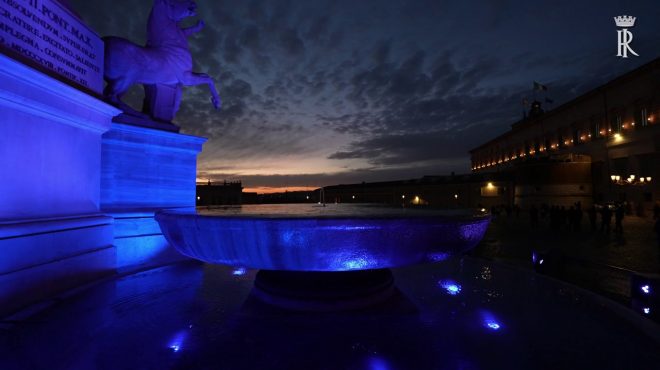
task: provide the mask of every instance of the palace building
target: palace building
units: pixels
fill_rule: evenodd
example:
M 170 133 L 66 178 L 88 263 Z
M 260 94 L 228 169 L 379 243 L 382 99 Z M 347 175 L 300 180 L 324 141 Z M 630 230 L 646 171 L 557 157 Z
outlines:
M 588 207 L 593 203 L 624 202 L 636 213 L 643 214 L 660 199 L 660 104 L 660 57 L 578 97 L 548 112 L 544 112 L 539 102 L 534 101 L 527 117 L 513 124 L 510 130 L 470 151 L 473 173 L 497 173 L 508 174 L 514 188 L 512 202 L 524 208 L 532 205 L 553 204 L 569 206 L 580 200 L 583 207 Z

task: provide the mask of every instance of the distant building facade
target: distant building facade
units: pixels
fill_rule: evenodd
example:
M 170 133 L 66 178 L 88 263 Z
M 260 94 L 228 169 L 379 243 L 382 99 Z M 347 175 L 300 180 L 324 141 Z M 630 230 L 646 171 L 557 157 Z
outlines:
M 593 202 L 626 202 L 641 215 L 660 199 L 660 101 L 660 59 L 657 59 L 548 112 L 543 112 L 539 102 L 534 102 L 527 118 L 513 124 L 511 130 L 470 151 L 473 174 L 508 174 L 514 188 L 512 201 L 523 208 L 544 203 L 569 206 L 580 200 L 583 206 L 588 206 Z
M 440 207 L 447 208 L 488 207 L 503 205 L 511 205 L 512 193 L 511 181 L 508 174 L 490 173 L 492 174 L 476 174 L 441 176 L 426 176 L 420 179 L 327 186 L 322 189 L 323 197 L 320 189 L 314 192 L 314 201 L 324 199 L 326 203 L 373 203 Z
M 197 184 L 196 189 L 196 205 L 199 206 L 222 205 L 238 205 L 242 204 L 242 191 L 243 189 L 241 181 L 229 182 L 225 181 L 221 183 L 215 184 L 209 180 L 207 184 Z

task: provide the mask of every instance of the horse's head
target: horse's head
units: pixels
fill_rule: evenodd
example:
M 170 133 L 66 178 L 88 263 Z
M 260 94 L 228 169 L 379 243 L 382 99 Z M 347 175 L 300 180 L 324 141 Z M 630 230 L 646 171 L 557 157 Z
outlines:
M 168 18 L 172 20 L 177 22 L 182 20 L 188 17 L 196 16 L 196 12 L 197 6 L 196 2 L 192 0 L 164 0 L 164 2 L 167 7 Z

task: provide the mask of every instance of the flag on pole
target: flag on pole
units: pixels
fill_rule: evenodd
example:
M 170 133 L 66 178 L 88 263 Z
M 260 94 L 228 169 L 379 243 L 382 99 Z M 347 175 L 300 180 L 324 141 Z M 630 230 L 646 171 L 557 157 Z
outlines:
M 535 81 L 533 83 L 533 87 L 535 91 L 547 91 L 547 86 L 546 86 Z

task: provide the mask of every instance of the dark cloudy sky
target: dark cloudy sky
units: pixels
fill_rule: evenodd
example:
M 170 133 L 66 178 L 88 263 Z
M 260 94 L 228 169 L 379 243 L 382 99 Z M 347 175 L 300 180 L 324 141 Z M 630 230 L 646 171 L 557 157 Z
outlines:
M 265 191 L 355 182 L 402 179 L 469 171 L 469 149 L 504 131 L 521 116 L 521 99 L 532 96 L 531 87 L 534 79 L 548 86 L 554 107 L 622 73 L 660 56 L 660 2 L 656 1 L 574 1 L 343 0 L 247 1 L 199 0 L 198 17 L 208 24 L 203 32 L 189 39 L 197 70 L 214 76 L 224 103 L 221 111 L 213 111 L 206 88 L 186 88 L 177 121 L 184 133 L 208 137 L 198 164 L 198 180 L 241 179 L 247 188 Z M 101 35 L 118 35 L 143 44 L 150 0 L 69 0 L 75 10 Z M 611 17 L 623 14 L 637 15 L 632 48 L 641 56 L 627 59 L 616 58 L 616 27 Z M 131 96 L 134 100 L 141 93 L 135 88 Z

